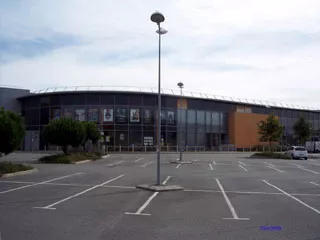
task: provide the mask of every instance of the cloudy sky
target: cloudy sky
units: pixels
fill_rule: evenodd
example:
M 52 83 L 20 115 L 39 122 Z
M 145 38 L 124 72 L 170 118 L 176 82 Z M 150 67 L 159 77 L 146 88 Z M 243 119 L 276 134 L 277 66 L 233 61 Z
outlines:
M 49 87 L 64 86 L 136 86 L 157 87 L 157 44 L 156 25 L 150 21 L 150 14 L 156 10 L 160 11 L 167 17 L 162 26 L 168 30 L 162 41 L 162 87 L 176 89 L 178 80 L 184 82 L 186 91 L 192 91 L 244 98 L 266 100 L 320 108 L 320 0 L 314 0 L 173 0 L 49 0 L 0 0 L 0 85 L 21 87 L 36 90 Z

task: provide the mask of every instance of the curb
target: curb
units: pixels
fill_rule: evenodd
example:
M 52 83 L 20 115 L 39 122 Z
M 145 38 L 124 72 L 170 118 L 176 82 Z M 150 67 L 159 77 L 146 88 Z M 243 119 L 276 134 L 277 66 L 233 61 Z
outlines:
M 38 169 L 34 168 L 35 169 L 25 170 L 27 171 L 22 171 L 11 173 L 7 173 L 2 175 L 0 178 L 5 178 L 10 177 L 23 175 L 32 173 L 37 172 L 38 172 Z
M 72 163 L 76 165 L 78 164 L 82 164 L 90 162 L 92 162 L 92 160 L 81 160 L 83 161 L 79 161 Z

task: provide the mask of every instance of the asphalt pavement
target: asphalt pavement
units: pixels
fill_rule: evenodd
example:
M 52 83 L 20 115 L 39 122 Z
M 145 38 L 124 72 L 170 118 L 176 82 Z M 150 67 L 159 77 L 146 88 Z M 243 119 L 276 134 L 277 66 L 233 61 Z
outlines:
M 194 240 L 215 239 L 272 239 L 309 240 L 320 239 L 320 159 L 301 160 L 249 159 L 247 153 L 184 154 L 184 159 L 192 162 L 192 164 L 174 164 L 169 162 L 178 158 L 179 154 L 163 154 L 161 160 L 161 181 L 167 185 L 179 185 L 184 187 L 184 191 L 166 192 L 151 192 L 135 188 L 140 184 L 154 184 L 156 180 L 156 154 L 111 154 L 108 158 L 80 165 L 34 164 L 34 160 L 39 156 L 17 153 L 13 161 L 28 162 L 40 170 L 31 174 L 0 179 L 0 240 L 48 240 L 121 239 L 139 240 L 143 239 L 180 240 L 190 239 Z

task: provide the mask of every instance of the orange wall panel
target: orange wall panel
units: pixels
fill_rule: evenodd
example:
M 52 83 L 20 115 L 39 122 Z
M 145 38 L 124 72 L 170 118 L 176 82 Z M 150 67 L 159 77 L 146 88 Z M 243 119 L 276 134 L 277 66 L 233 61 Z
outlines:
M 259 121 L 267 119 L 268 115 L 260 114 L 248 113 L 234 112 L 229 114 L 229 133 L 230 143 L 235 145 L 235 147 L 240 148 L 244 147 L 247 148 L 252 147 L 258 145 L 264 145 L 269 144 L 264 142 L 260 142 L 259 137 L 257 125 Z

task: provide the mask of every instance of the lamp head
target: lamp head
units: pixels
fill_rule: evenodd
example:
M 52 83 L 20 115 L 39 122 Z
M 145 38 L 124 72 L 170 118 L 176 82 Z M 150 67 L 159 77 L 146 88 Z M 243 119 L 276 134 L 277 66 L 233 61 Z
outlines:
M 183 88 L 184 84 L 181 82 L 180 82 L 176 85 L 180 87 L 178 88 Z
M 158 25 L 162 22 L 164 22 L 165 18 L 162 13 L 161 13 L 157 11 L 153 13 L 150 18 L 152 22 L 154 22 L 158 24 Z

